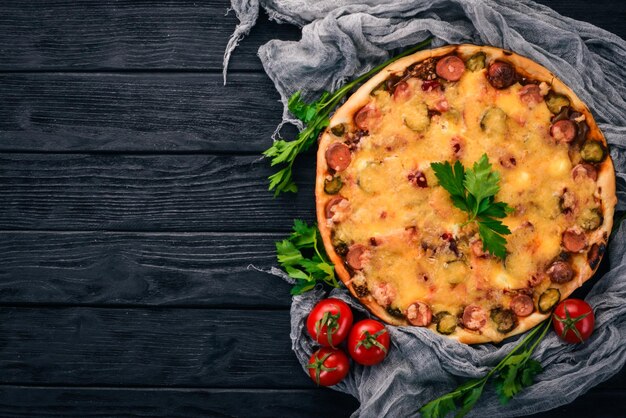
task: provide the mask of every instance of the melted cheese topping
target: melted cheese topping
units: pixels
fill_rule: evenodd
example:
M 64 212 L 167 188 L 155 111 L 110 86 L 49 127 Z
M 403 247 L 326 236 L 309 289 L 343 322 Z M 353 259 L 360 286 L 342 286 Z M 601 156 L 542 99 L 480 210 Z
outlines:
M 495 306 L 508 306 L 514 290 L 533 289 L 535 297 L 548 287 L 556 287 L 540 277 L 547 265 L 560 254 L 562 233 L 576 223 L 586 209 L 599 206 L 594 197 L 596 183 L 587 177 L 574 181 L 570 172 L 577 161 L 570 160 L 568 144 L 559 144 L 550 136 L 551 114 L 544 102 L 530 106 L 520 100 L 520 84 L 501 90 L 494 89 L 486 79 L 485 70 L 473 72 L 466 71 L 458 82 L 446 83 L 444 90 L 422 91 L 422 81 L 416 78 L 408 79 L 408 94 L 397 98 L 382 89 L 372 93 L 369 105 L 380 111 L 368 119 L 369 134 L 361 138 L 348 168 L 340 174 L 344 183 L 341 194 L 350 201 L 351 213 L 341 222 L 333 225 L 335 242 L 366 245 L 369 252 L 369 260 L 362 272 L 370 293 L 382 285 L 392 287 L 396 295 L 390 306 L 404 312 L 411 303 L 418 301 L 426 302 L 435 314 L 443 310 L 457 315 L 469 304 L 479 305 L 488 310 Z M 485 153 L 501 177 L 500 190 L 495 199 L 507 203 L 516 210 L 502 221 L 513 231 L 507 238 L 507 259 L 501 260 L 472 252 L 472 245 L 479 238 L 475 224 L 463 225 L 468 215 L 452 205 L 448 192 L 438 185 L 430 163 L 459 160 L 468 168 Z M 576 204 L 566 215 L 562 212 L 563 196 L 565 192 Z M 421 171 L 428 187 L 419 187 L 408 179 Z M 429 117 L 427 109 L 441 109 L 441 114 Z

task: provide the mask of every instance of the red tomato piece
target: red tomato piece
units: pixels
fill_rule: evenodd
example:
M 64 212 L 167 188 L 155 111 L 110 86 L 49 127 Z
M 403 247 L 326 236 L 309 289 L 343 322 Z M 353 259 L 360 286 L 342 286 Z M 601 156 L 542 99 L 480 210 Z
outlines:
M 574 344 L 583 342 L 589 338 L 593 331 L 595 323 L 595 317 L 592 309 L 590 305 L 584 301 L 579 299 L 567 299 L 558 304 L 553 313 L 553 327 L 557 335 L 566 342 Z
M 350 332 L 348 339 L 348 351 L 351 357 L 358 363 L 364 365 L 374 365 L 379 363 L 387 356 L 390 344 L 390 338 L 389 333 L 383 324 L 377 321 L 370 319 L 366 319 L 356 323 Z
M 319 386 L 332 386 L 338 383 L 345 378 L 349 371 L 349 359 L 343 351 L 336 349 L 323 347 L 313 353 L 309 360 L 308 366 L 310 378 Z
M 342 342 L 347 337 L 353 322 L 353 315 L 349 306 L 344 302 L 335 298 L 330 298 L 319 301 L 311 311 L 307 319 L 307 330 L 310 336 L 320 345 L 334 347 Z

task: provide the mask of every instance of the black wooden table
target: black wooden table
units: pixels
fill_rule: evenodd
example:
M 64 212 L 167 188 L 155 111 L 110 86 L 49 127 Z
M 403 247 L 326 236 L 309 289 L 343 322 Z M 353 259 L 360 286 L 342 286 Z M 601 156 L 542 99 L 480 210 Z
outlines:
M 266 269 L 275 263 L 274 242 L 288 232 L 293 218 L 314 219 L 312 156 L 301 159 L 296 175 L 301 193 L 275 199 L 266 191 L 269 163 L 259 158 L 282 114 L 277 94 L 255 55 L 259 46 L 272 38 L 299 39 L 298 28 L 269 22 L 264 16 L 232 57 L 228 86 L 222 86 L 221 67 L 223 49 L 237 21 L 224 1 L 3 1 L 0 5 L 0 416 L 96 416 L 337 417 L 349 415 L 358 405 L 353 398 L 314 386 L 302 371 L 289 348 L 289 286 L 277 278 L 246 268 L 250 263 Z M 564 408 L 551 412 L 549 416 L 626 416 L 626 371 Z M 599 25 L 624 37 L 626 33 L 626 3 L 613 0 L 544 0 L 563 14 Z

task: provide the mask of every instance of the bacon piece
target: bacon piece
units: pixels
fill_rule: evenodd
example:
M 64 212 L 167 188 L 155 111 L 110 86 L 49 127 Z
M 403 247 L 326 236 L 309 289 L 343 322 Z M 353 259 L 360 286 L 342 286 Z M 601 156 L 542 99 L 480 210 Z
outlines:
M 576 125 L 572 121 L 567 119 L 563 119 L 556 122 L 551 126 L 550 131 L 551 136 L 558 142 L 565 143 L 569 143 L 573 141 L 577 134 Z
M 540 87 L 535 84 L 529 84 L 522 87 L 519 92 L 521 101 L 525 103 L 529 107 L 533 107 L 537 104 L 543 102 L 543 97 L 541 94 Z
M 598 175 L 597 170 L 592 164 L 582 163 L 575 166 L 572 170 L 572 176 L 574 180 L 578 181 L 586 177 L 596 182 Z
M 378 304 L 384 307 L 389 307 L 396 297 L 396 291 L 394 287 L 388 283 L 384 282 L 378 284 L 372 291 L 372 295 Z

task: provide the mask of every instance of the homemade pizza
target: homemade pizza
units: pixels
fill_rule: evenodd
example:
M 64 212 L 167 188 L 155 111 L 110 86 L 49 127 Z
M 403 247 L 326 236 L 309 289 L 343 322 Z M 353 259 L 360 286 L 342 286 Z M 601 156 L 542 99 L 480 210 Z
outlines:
M 363 85 L 336 112 L 320 138 L 317 162 L 316 200 L 318 224 L 327 251 L 344 285 L 374 314 L 390 324 L 425 327 L 468 344 L 496 341 L 532 328 L 550 315 L 552 308 L 592 276 L 605 252 L 616 202 L 614 170 L 604 138 L 588 109 L 565 84 L 539 64 L 508 51 L 486 46 L 460 45 L 419 52 L 394 62 Z

